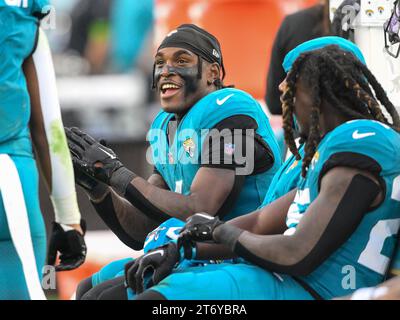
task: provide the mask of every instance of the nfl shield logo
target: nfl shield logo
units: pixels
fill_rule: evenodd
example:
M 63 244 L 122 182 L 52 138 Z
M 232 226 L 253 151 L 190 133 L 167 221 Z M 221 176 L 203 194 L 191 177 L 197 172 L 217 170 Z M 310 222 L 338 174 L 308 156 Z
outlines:
M 225 154 L 229 155 L 230 156 L 234 154 L 235 149 L 235 145 L 231 143 L 226 143 L 224 146 L 224 150 Z

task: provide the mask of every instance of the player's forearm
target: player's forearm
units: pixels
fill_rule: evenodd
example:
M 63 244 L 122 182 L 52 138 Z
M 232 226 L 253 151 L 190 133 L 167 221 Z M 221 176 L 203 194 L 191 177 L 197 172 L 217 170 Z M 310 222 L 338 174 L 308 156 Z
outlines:
M 37 47 L 31 58 L 26 61 L 24 67 L 31 99 L 32 110 L 31 123 L 31 129 L 32 137 L 38 160 L 48 187 L 56 216 L 56 221 L 63 224 L 78 225 L 81 218 L 77 202 L 75 189 L 73 168 L 69 153 L 61 117 L 60 105 L 59 104 L 54 71 L 51 54 L 44 32 L 40 32 Z
M 354 169 L 343 168 L 337 167 L 329 171 L 323 178 L 321 184 L 321 190 L 318 196 L 302 215 L 295 227 L 289 228 L 284 235 L 259 235 L 248 232 L 227 223 L 217 226 L 213 233 L 213 237 L 216 242 L 228 246 L 231 250 L 247 260 L 268 270 L 296 276 L 305 276 L 313 271 L 351 236 L 359 225 L 365 214 L 373 203 L 379 199 L 380 189 L 375 180 L 357 173 Z M 353 199 L 359 199 L 356 203 Z M 347 212 L 352 212 L 351 216 Z
M 216 201 L 204 201 L 194 193 L 188 195 L 184 195 L 157 187 L 149 183 L 145 180 L 139 177 L 136 177 L 127 188 L 124 197 L 136 207 L 140 207 L 145 214 L 152 218 L 157 219 L 161 222 L 171 217 L 174 217 L 184 221 L 190 216 L 197 212 L 206 211 L 215 214 L 219 208 L 212 203 Z
M 253 234 L 243 230 L 230 224 L 225 224 L 225 228 L 217 228 L 214 233 L 214 237 L 218 244 L 196 243 L 196 259 L 205 260 L 221 260 L 234 258 L 239 256 L 255 264 L 273 271 L 279 271 L 281 266 L 284 267 L 283 263 L 290 265 L 295 261 L 288 260 L 283 262 L 279 260 L 281 256 L 293 257 L 293 253 L 298 253 L 298 244 L 295 239 L 281 235 L 277 235 L 265 236 Z M 245 232 L 245 237 L 240 238 L 241 234 Z M 247 252 L 243 254 L 242 246 Z M 255 249 L 253 244 L 257 244 Z
M 237 254 L 236 254 L 228 247 L 224 245 L 219 244 L 197 243 L 196 244 L 196 255 L 195 259 L 200 260 L 222 260 L 229 259 L 237 257 Z
M 237 253 L 235 253 L 233 248 L 225 244 L 215 244 L 197 243 L 196 250 L 196 257 L 199 259 L 210 260 L 214 260 L 229 259 L 237 256 Z M 265 207 L 249 214 L 240 216 L 225 223 L 241 231 L 248 231 L 252 233 L 261 231 L 256 227 L 259 223 L 260 219 L 260 215 L 265 211 Z M 270 224 L 268 226 L 264 226 L 264 230 L 265 234 L 273 234 L 280 233 L 281 227 L 277 228 L 277 225 L 273 218 L 269 220 Z M 227 242 L 226 235 L 222 235 L 223 240 L 221 242 L 221 235 L 216 234 L 219 238 L 218 241 L 222 243 Z
M 148 233 L 158 226 L 158 222 L 150 219 L 124 199 L 116 194 L 115 192 L 110 190 L 101 199 L 91 200 L 92 203 L 98 214 L 110 229 L 117 235 L 119 239 L 134 250 L 138 250 L 142 249 L 144 241 Z

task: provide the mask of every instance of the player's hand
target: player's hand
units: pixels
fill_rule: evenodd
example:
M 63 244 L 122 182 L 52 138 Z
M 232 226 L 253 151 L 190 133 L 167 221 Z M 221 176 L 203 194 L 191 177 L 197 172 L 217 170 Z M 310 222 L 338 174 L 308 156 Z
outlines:
M 85 188 L 93 188 L 95 181 L 92 180 L 97 179 L 107 184 L 110 184 L 111 177 L 115 172 L 123 166 L 114 151 L 97 141 L 89 135 L 77 128 L 65 128 L 66 135 L 68 140 L 68 145 L 71 152 L 73 164 L 80 184 Z
M 80 186 L 86 191 L 90 193 L 90 192 L 98 186 L 101 182 L 97 180 L 91 176 L 87 174 L 83 168 L 77 162 L 78 158 L 76 156 L 72 155 L 71 160 L 72 158 L 73 166 L 74 170 L 75 182 Z
M 179 250 L 176 244 L 172 242 L 151 251 L 137 259 L 125 265 L 125 283 L 137 294 L 139 294 L 150 287 L 157 284 L 171 273 L 175 265 L 179 262 L 180 258 Z
M 217 218 L 219 217 L 214 217 L 209 215 L 205 213 L 196 213 L 188 218 L 185 225 L 182 229 L 180 233 L 181 233 L 181 237 L 195 241 L 201 242 L 208 241 L 213 241 L 213 233 L 216 227 L 224 223 Z
M 84 239 L 84 235 L 86 231 L 86 225 L 84 220 L 82 218 L 80 227 L 61 224 L 54 222 L 52 232 L 50 238 L 47 259 L 47 265 L 55 265 L 58 251 L 60 254 L 60 263 L 54 267 L 56 271 L 66 271 L 75 269 L 84 263 L 87 251 Z
M 109 186 L 106 184 L 96 179 L 91 176 L 86 172 L 86 168 L 81 168 L 78 156 L 71 151 L 71 158 L 73 163 L 75 183 L 84 189 L 87 194 L 91 200 L 97 200 L 103 197 L 107 193 Z M 105 146 L 106 146 L 105 140 L 100 140 L 100 143 Z

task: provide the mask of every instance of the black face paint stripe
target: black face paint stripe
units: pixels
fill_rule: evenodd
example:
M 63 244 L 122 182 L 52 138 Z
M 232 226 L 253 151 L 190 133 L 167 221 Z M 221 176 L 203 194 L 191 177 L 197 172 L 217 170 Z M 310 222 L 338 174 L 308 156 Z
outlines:
M 183 78 L 189 76 L 197 76 L 197 74 L 198 70 L 197 65 L 193 67 L 175 67 L 167 65 L 166 67 L 167 69 L 167 74 L 170 75 L 178 75 Z M 157 66 L 154 73 L 155 75 L 156 82 L 157 86 L 161 77 L 161 75 L 164 71 L 164 67 L 162 68 L 157 68 Z
M 184 80 L 185 92 L 185 97 L 197 91 L 198 88 L 199 76 L 198 64 L 192 67 L 175 67 L 167 65 L 167 69 L 168 75 L 177 75 Z M 155 68 L 154 76 L 155 80 L 155 88 L 160 91 L 159 85 L 160 79 L 163 72 L 164 68 L 158 68 L 160 69 Z

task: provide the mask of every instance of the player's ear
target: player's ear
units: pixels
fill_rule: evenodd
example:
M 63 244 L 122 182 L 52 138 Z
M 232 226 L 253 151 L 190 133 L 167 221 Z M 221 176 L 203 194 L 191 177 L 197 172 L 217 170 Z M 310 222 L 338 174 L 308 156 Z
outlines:
M 214 84 L 215 80 L 220 79 L 221 70 L 220 69 L 220 65 L 217 63 L 210 63 L 207 67 L 207 84 L 210 85 Z

